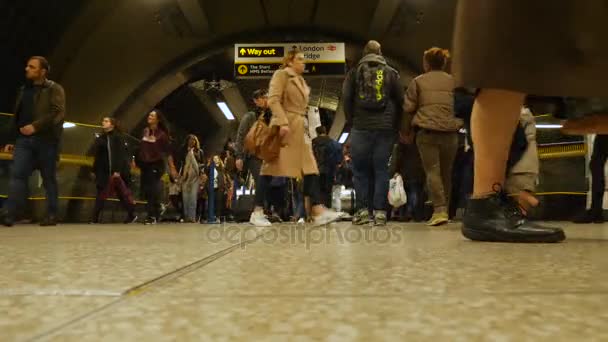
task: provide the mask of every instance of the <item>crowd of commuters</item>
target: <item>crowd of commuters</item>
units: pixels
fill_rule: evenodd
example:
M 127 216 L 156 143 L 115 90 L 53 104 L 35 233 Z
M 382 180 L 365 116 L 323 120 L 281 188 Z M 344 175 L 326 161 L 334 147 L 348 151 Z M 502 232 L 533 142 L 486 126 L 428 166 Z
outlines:
M 606 62 L 581 68 L 576 82 L 547 82 L 530 71 L 543 69 L 544 59 L 527 60 L 543 47 L 530 45 L 521 37 L 530 33 L 549 42 L 544 46 L 557 47 L 568 44 L 542 30 L 534 30 L 537 21 L 543 22 L 549 17 L 523 1 L 495 2 L 483 9 L 486 16 L 477 15 L 477 2 L 467 0 L 459 2 L 454 45 L 457 59 L 452 63 L 456 78 L 446 71 L 451 54 L 445 49 L 431 48 L 423 54 L 423 74 L 413 79 L 404 92 L 398 72 L 383 58 L 380 44 L 374 40 L 367 43 L 361 61 L 347 73 L 341 95 L 351 140 L 343 147 L 328 137 L 326 127 L 317 127 L 314 140 L 308 128 L 307 110 L 310 90 L 303 76 L 305 69 L 304 54 L 297 50 L 289 51 L 282 66 L 272 77 L 268 91 L 258 90 L 253 95 L 254 110 L 243 115 L 234 143 L 229 140 L 222 153 L 205 156 L 197 136 L 189 135 L 177 153 L 172 147 L 173 141 L 162 113 L 156 109 L 149 112 L 135 159 L 129 156 L 124 137 L 115 118 L 105 117 L 102 123 L 103 130 L 94 144 L 95 161 L 93 168 L 97 189 L 97 197 L 92 222 L 99 222 L 106 197 L 116 194 L 127 212 L 126 223 L 136 221 L 134 200 L 128 186 L 132 163 L 141 169 L 141 189 L 146 201 L 147 224 L 155 224 L 162 216 L 163 174 L 169 173 L 174 206 L 186 222 L 232 220 L 235 212 L 248 207 L 239 205 L 237 189 L 256 189 L 248 221 L 255 226 L 268 227 L 275 213 L 281 221 L 287 208 L 292 217 L 323 225 L 340 219 L 343 214 L 330 209 L 332 188 L 336 183 L 353 189 L 356 198 L 352 221 L 356 225 L 385 225 L 391 214 L 404 220 L 420 221 L 428 218 L 428 225 L 439 226 L 448 223 L 454 202 L 467 202 L 461 232 L 471 240 L 515 242 L 558 242 L 566 237 L 561 229 L 527 221 L 528 211 L 539 203 L 534 194 L 539 172 L 534 116 L 525 104 L 526 94 L 590 96 L 603 94 L 592 73 L 606 69 Z M 58 194 L 55 172 L 65 110 L 65 95 L 61 86 L 47 78 L 51 66 L 44 57 L 31 57 L 26 66 L 27 83 L 18 94 L 13 133 L 17 142 L 5 149 L 15 153 L 7 203 L 0 215 L 3 225 L 12 226 L 18 210 L 24 207 L 28 178 L 35 167 L 40 169 L 47 196 L 47 215 L 41 225 L 56 225 Z M 593 182 L 591 210 L 584 213 L 576 222 L 603 222 L 602 211 L 604 184 L 603 168 L 607 158 L 606 135 L 596 136 L 591 164 Z M 281 143 L 276 157 L 266 158 L 245 150 L 244 141 L 258 121 L 266 124 Z M 390 177 L 400 175 L 409 199 L 403 209 L 390 208 L 386 201 Z M 564 131 L 582 133 L 607 133 L 603 119 L 584 119 L 567 121 Z M 571 13 L 564 4 L 554 7 L 554 16 L 567 17 L 593 13 L 582 5 L 583 12 Z M 534 13 L 537 20 L 515 20 L 500 13 Z M 455 171 L 468 170 L 458 182 L 466 184 L 454 193 L 455 160 L 460 160 Z M 599 27 L 587 26 L 588 41 L 601 41 Z M 502 41 L 493 40 L 494 33 L 505 32 L 507 27 L 514 30 Z M 426 216 L 424 204 L 427 197 L 432 206 L 432 214 Z M 294 197 L 293 205 L 286 207 L 284 198 Z M 503 48 L 491 48 L 502 44 L 514 53 L 505 54 Z M 556 63 L 552 70 L 561 71 L 566 66 Z M 465 194 L 465 201 L 455 200 L 455 194 Z

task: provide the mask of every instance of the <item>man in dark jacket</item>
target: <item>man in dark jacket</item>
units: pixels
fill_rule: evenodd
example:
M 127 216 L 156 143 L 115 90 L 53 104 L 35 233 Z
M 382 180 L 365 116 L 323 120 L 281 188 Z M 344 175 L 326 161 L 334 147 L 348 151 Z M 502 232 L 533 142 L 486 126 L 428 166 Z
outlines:
M 56 167 L 59 151 L 59 143 L 62 135 L 65 112 L 65 94 L 63 88 L 57 83 L 46 79 L 51 68 L 48 62 L 44 57 L 34 56 L 27 61 L 26 72 L 26 85 L 21 88 L 17 96 L 14 120 L 9 134 L 16 139 L 15 145 L 9 145 L 5 148 L 7 152 L 14 149 L 13 158 L 13 166 L 9 188 L 9 196 L 4 209 L 0 214 L 0 223 L 6 226 L 12 226 L 18 210 L 24 208 L 28 189 L 28 180 L 34 168 L 39 168 L 46 192 L 47 202 L 47 217 L 41 221 L 40 226 L 53 226 L 57 224 L 58 202 L 58 189 L 56 175 Z
M 319 179 L 322 201 L 325 206 L 329 208 L 331 207 L 331 196 L 338 165 L 342 160 L 342 149 L 339 143 L 334 140 L 327 135 L 326 127 L 320 126 L 316 128 L 317 137 L 312 142 L 314 155 L 319 169 L 320 177 Z
M 398 72 L 387 64 L 381 53 L 381 48 L 379 43 L 375 41 L 369 41 L 364 50 L 364 56 L 355 68 L 349 72 L 344 83 L 342 94 L 347 122 L 351 128 L 351 152 L 353 164 L 354 182 L 356 194 L 356 213 L 352 223 L 359 225 L 367 224 L 370 220 L 368 209 L 368 198 L 369 180 L 374 174 L 374 186 L 373 203 L 375 224 L 380 225 L 386 224 L 387 195 L 389 184 L 388 164 L 392 148 L 401 118 L 404 95 Z
M 102 122 L 102 127 L 104 131 L 96 140 L 93 148 L 94 152 L 94 157 L 93 170 L 95 177 L 97 190 L 97 194 L 93 218 L 91 223 L 98 223 L 107 198 L 115 193 L 128 214 L 125 223 L 131 223 L 138 220 L 134 213 L 135 209 L 135 203 L 131 192 L 127 185 L 130 181 L 131 158 L 125 137 L 116 126 L 116 119 L 109 117 L 105 117 Z

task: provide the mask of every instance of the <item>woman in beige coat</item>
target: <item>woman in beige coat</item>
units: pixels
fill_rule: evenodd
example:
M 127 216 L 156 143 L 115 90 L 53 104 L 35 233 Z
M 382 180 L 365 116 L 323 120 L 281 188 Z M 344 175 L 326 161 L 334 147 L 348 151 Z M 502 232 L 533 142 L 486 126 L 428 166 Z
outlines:
M 260 196 L 256 196 L 256 206 L 250 220 L 253 225 L 260 226 L 269 226 L 270 224 L 263 214 L 263 193 L 268 186 L 272 177 L 280 177 L 297 178 L 303 175 L 304 181 L 304 195 L 310 198 L 312 206 L 312 214 L 315 225 L 322 225 L 338 220 L 341 216 L 333 211 L 326 209 L 321 203 L 319 184 L 318 179 L 319 171 L 312 150 L 312 142 L 305 129 L 305 123 L 310 90 L 302 75 L 305 70 L 305 61 L 303 53 L 297 50 L 293 50 L 288 53 L 280 70 L 276 71 L 271 80 L 269 90 L 269 106 L 272 112 L 271 127 L 280 126 L 279 133 L 284 145 L 281 149 L 279 156 L 276 160 L 269 162 L 264 161 L 261 170 L 261 175 L 257 190 L 261 192 Z

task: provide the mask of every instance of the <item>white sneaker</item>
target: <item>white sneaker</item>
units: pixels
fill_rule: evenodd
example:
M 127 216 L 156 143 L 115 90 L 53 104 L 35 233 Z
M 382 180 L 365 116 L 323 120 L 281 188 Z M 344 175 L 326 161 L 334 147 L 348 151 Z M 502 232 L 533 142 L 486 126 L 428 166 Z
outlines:
M 257 227 L 268 227 L 272 226 L 272 224 L 266 217 L 263 213 L 253 211 L 250 217 L 250 224 L 251 224 Z
M 313 222 L 315 226 L 320 226 L 328 224 L 334 222 L 339 221 L 342 216 L 342 214 L 334 211 L 332 210 L 327 209 L 320 215 L 313 217 Z

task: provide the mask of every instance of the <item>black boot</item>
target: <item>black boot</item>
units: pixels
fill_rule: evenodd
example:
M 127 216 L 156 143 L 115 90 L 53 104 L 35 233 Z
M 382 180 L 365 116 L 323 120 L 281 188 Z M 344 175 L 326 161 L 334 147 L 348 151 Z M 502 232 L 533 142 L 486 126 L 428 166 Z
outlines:
M 7 227 L 11 227 L 15 224 L 14 219 L 9 213 L 7 210 L 2 209 L 1 211 L 0 209 L 0 225 L 6 226 Z
M 41 221 L 39 225 L 43 227 L 54 226 L 58 225 L 57 224 L 57 219 L 55 216 L 51 215 Z
M 476 241 L 501 242 L 532 243 L 553 243 L 562 241 L 566 238 L 564 232 L 559 228 L 552 228 L 546 227 L 536 224 L 531 224 L 526 221 L 519 208 L 507 198 L 505 194 L 499 191 L 497 193 L 486 198 L 469 200 L 466 212 L 463 219 L 462 234 L 469 239 Z
M 90 224 L 96 224 L 100 223 L 101 211 L 95 210 L 92 218 L 89 223 Z
M 598 223 L 604 223 L 604 219 L 602 211 L 587 210 L 581 214 L 577 216 L 573 219 L 573 223 L 581 224 Z

